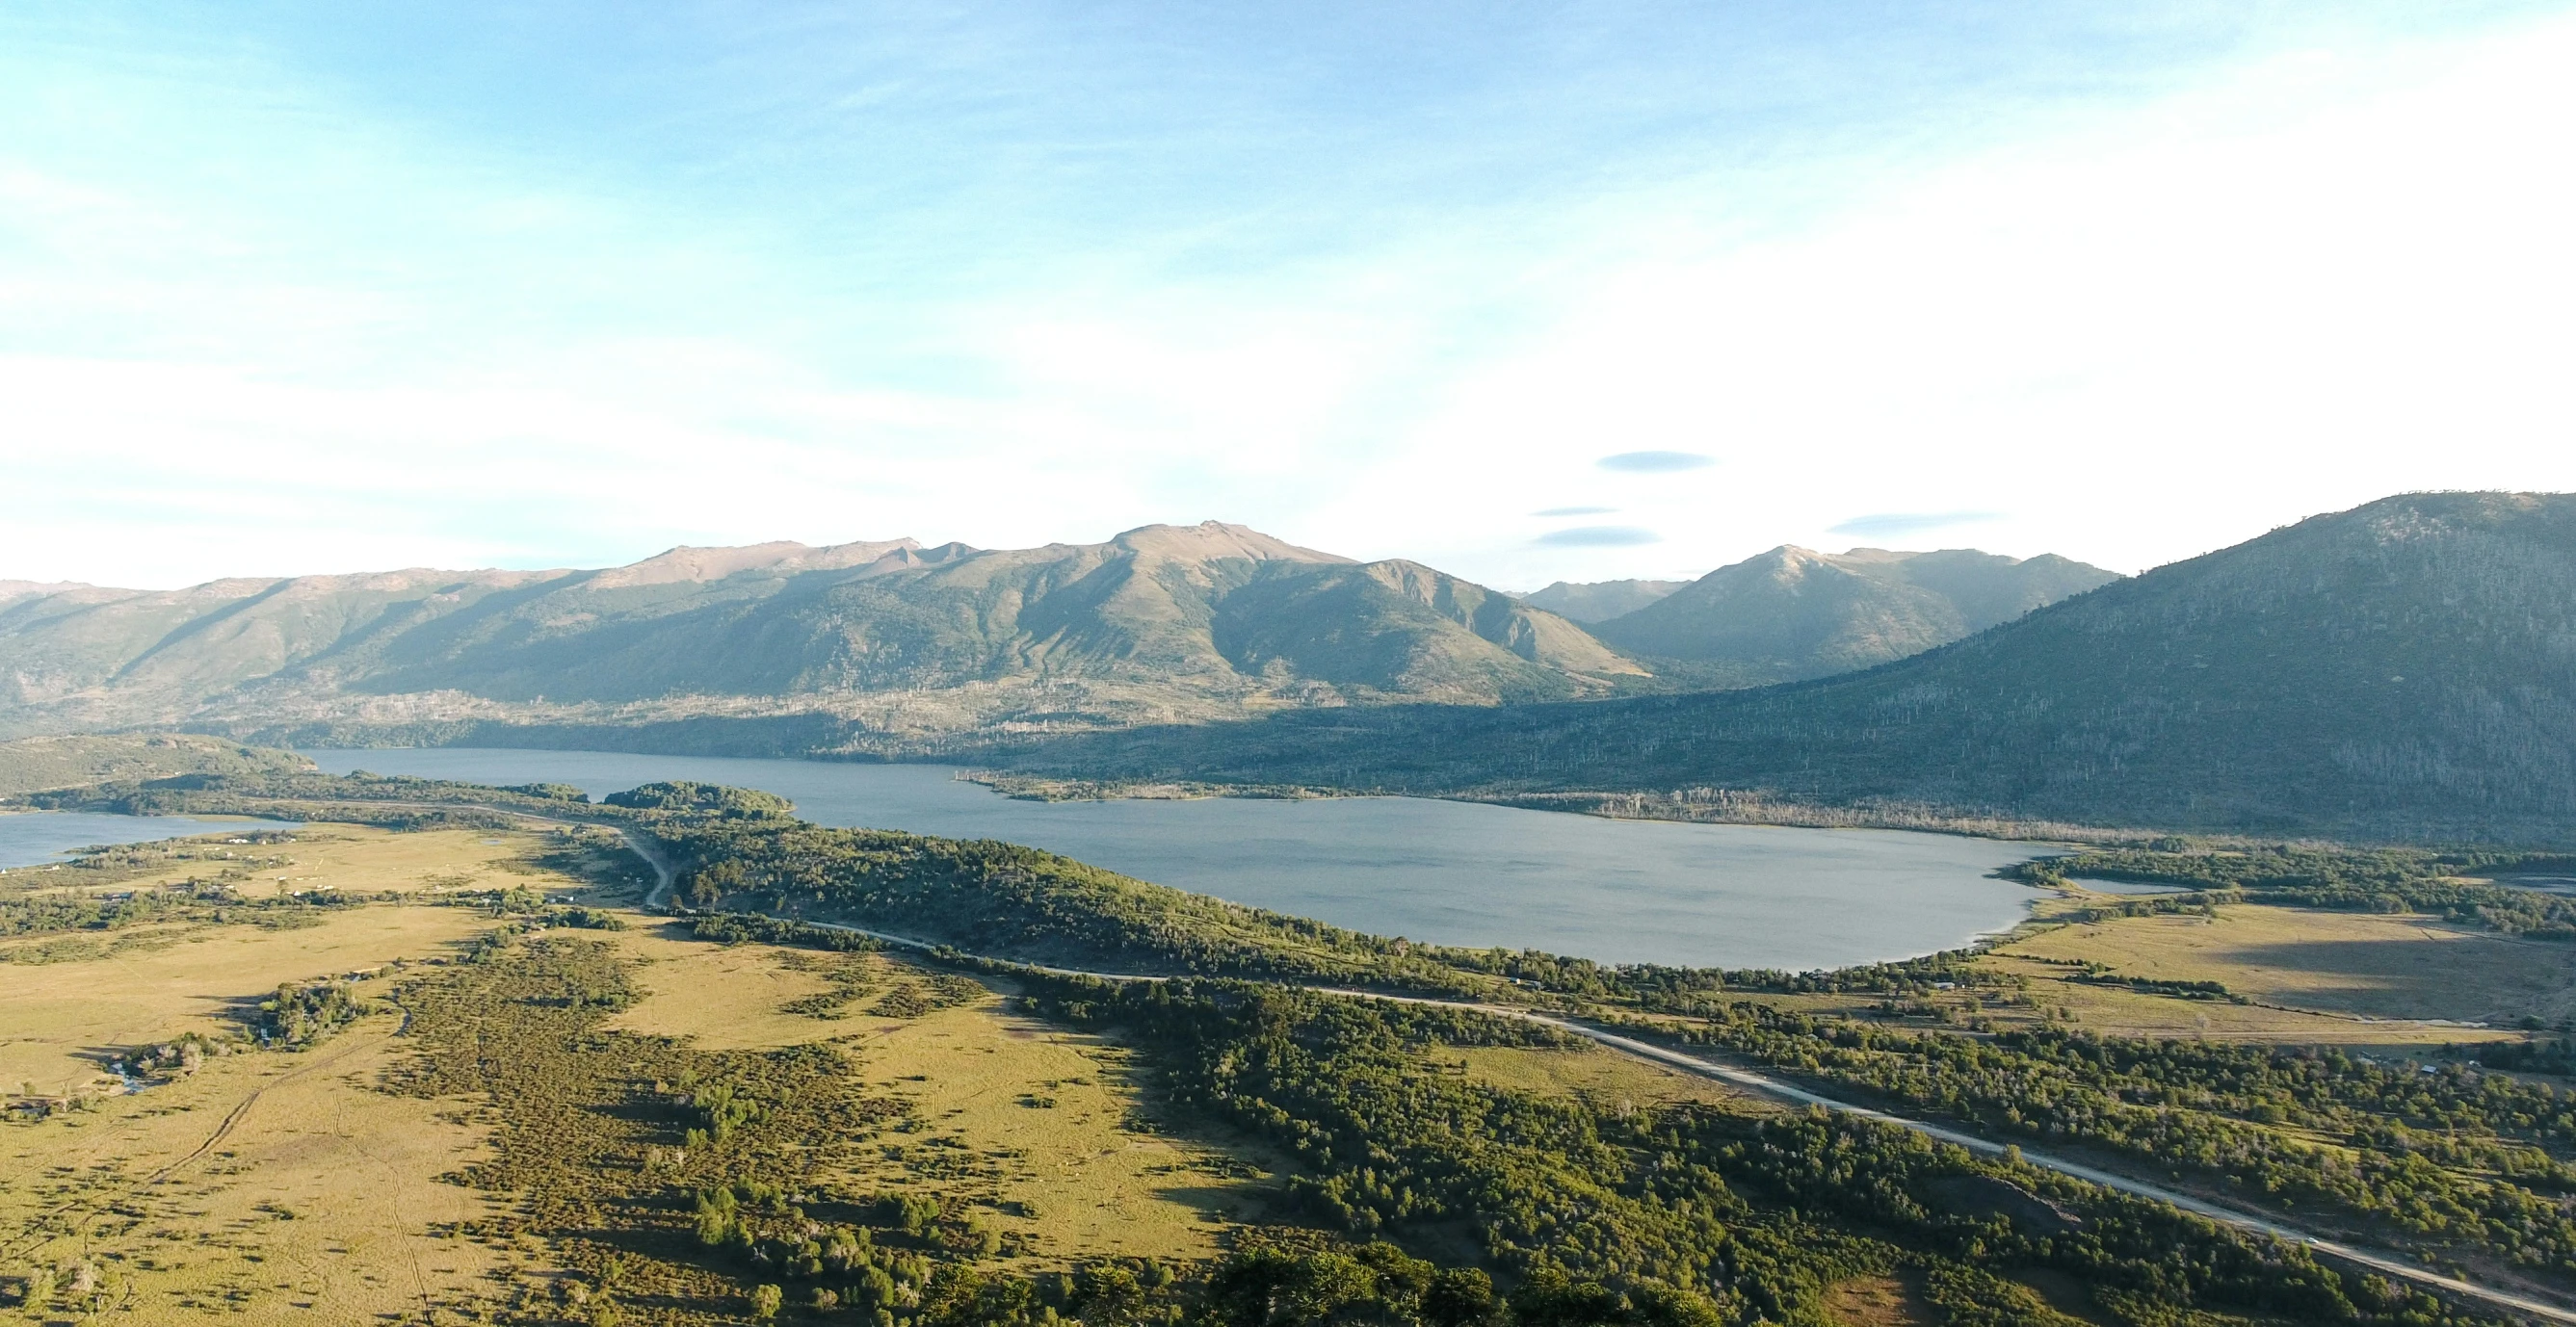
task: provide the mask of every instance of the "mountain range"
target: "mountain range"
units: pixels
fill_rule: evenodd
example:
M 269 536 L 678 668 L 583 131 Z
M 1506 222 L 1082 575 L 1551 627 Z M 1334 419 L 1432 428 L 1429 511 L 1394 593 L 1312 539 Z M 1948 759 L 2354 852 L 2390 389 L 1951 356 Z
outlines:
M 174 725 L 299 743 L 618 741 L 749 725 L 761 751 L 918 754 L 966 734 L 1073 731 L 1248 717 L 1281 709 L 1399 703 L 1514 704 L 1816 675 L 1952 639 L 1999 610 L 2108 577 L 2050 557 L 2023 562 L 1976 553 L 1814 555 L 1785 549 L 1715 573 L 1600 628 L 1634 632 L 1652 651 L 1612 646 L 1560 615 L 1409 560 L 1356 561 L 1229 524 L 1133 529 L 1103 543 L 1002 550 L 896 541 L 674 549 L 631 565 L 597 570 L 432 570 L 216 581 L 171 592 L 0 581 L 0 736 Z M 1750 570 L 1787 554 L 1819 569 L 1786 589 Z M 1946 578 L 1883 571 L 1940 563 Z
M 610 570 L 421 570 L 217 582 L 166 592 L 0 582 L 0 736 L 165 724 L 324 741 L 468 725 L 621 725 L 701 719 L 824 717 L 882 750 L 957 731 L 1040 731 L 1239 716 L 1287 706 L 1419 701 L 1488 704 L 1598 695 L 1647 671 L 1559 617 L 1412 561 L 1362 562 L 1289 544 L 1243 527 L 1214 523 L 1134 529 L 1104 543 L 996 551 L 912 541 L 680 549 Z
M 1704 687 L 1756 686 L 1833 675 L 1902 658 L 1958 639 L 2115 580 L 2117 574 L 2051 554 L 2022 560 L 1963 548 L 1921 553 L 1859 548 L 1836 555 L 1785 545 L 1649 597 L 1656 582 L 1613 582 L 1590 586 L 1554 586 L 1559 601 L 1617 603 L 1614 586 L 1643 601 L 1626 612 L 1587 623 L 1593 635 L 1669 673 L 1686 672 Z M 1673 662 L 1700 665 L 1687 671 L 1670 667 Z
M 1624 579 L 1589 583 L 1558 581 L 1540 590 L 1514 596 L 1523 603 L 1555 613 L 1571 621 L 1588 626 L 1633 612 L 1693 582 L 1686 580 Z
M 1561 616 L 1410 561 L 1358 562 L 1229 525 L 1147 526 L 1101 543 L 993 551 L 912 541 L 677 550 L 629 566 L 589 571 L 425 571 L 218 582 L 170 592 L 0 583 L 0 736 L 177 726 L 265 743 L 574 746 L 717 754 L 947 756 L 1037 773 L 1513 796 L 1573 793 L 1905 806 L 2102 824 L 2399 839 L 2576 843 L 2576 495 L 2410 494 L 2298 523 L 2234 547 L 2123 579 L 2061 559 L 1777 548 L 1585 629 Z M 1854 671 L 1748 689 L 1682 691 L 1696 675 L 1859 665 Z
M 2234 547 L 2109 583 L 1961 640 L 1860 672 L 1759 689 L 1488 709 L 1418 706 L 1090 737 L 1021 747 L 1008 760 L 1026 771 L 1477 794 L 1613 789 L 1687 801 L 1749 796 L 1833 804 L 1886 803 L 2107 824 L 2392 840 L 2455 839 L 2564 845 L 2576 841 L 2576 494 L 2407 494 L 2289 526 Z

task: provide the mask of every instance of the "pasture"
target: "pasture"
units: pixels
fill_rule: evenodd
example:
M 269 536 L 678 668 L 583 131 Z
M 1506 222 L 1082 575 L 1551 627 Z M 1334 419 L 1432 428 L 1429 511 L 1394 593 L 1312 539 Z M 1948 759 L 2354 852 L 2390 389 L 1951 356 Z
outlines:
M 2118 976 L 2177 981 L 2213 981 L 2262 1005 L 2326 1016 L 2293 1029 L 2254 1014 L 2207 1010 L 2214 1032 L 2320 1040 L 2328 1022 L 2376 1027 L 2433 1020 L 2510 1027 L 2528 1015 L 2553 1026 L 2576 1015 L 2576 947 L 2464 929 L 2419 915 L 2341 912 L 2232 904 L 2215 909 L 2215 917 L 2169 914 L 2065 925 L 2001 947 L 1997 958 L 2100 964 Z
M 632 892 L 619 853 L 563 834 L 313 828 L 290 844 L 259 847 L 259 867 L 182 848 L 106 884 L 70 871 L 69 892 L 140 891 L 221 874 L 236 896 L 329 890 L 374 901 L 290 910 L 286 926 L 190 918 L 16 939 L 0 977 L 0 1072 L 56 1102 L 0 1128 L 0 1288 L 67 1314 L 114 1312 L 120 1322 L 457 1320 L 559 1313 L 673 1322 L 732 1320 L 755 1282 L 783 1278 L 691 1234 L 690 1196 L 728 1187 L 793 1195 L 778 1227 L 876 1228 L 889 1267 L 963 1259 L 1020 1277 L 1107 1257 L 1179 1265 L 1219 1254 L 1233 1225 L 1268 1214 L 1277 1190 L 1259 1168 L 1167 1134 L 1146 1109 L 1121 1047 L 1011 1013 L 1008 992 L 885 956 L 710 943 L 636 913 L 628 930 L 545 931 L 444 896 L 511 886 L 584 899 Z M 261 1050 L 239 1040 L 244 1021 L 282 983 L 355 975 L 349 992 L 369 1010 L 308 1050 Z M 105 1066 L 131 1048 L 204 1036 L 194 1070 L 123 1093 Z M 751 1103 L 740 1128 L 709 1138 L 703 1100 L 719 1084 Z M 895 1196 L 928 1215 L 885 1225 Z

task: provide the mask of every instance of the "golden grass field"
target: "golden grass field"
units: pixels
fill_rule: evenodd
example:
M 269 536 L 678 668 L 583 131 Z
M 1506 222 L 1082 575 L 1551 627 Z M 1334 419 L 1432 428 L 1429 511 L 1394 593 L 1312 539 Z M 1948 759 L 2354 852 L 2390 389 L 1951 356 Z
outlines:
M 467 1321 L 559 1276 L 563 1253 L 530 1233 L 495 1236 L 518 1197 L 468 1186 L 459 1173 L 492 1155 L 495 1125 L 480 1102 L 389 1091 L 415 1051 L 388 1007 L 306 1052 L 243 1051 L 211 1058 L 192 1076 L 0 1131 L 0 1278 L 54 1270 L 65 1285 L 86 1266 L 95 1284 L 77 1306 L 115 1310 L 118 1322 L 192 1322 L 213 1314 L 248 1322 Z M 601 1026 L 716 1052 L 753 1052 L 828 1041 L 855 1059 L 858 1092 L 903 1102 L 913 1123 L 863 1152 L 846 1173 L 812 1178 L 844 1189 L 939 1193 L 1005 1237 L 998 1252 L 1015 1273 L 1062 1267 L 1101 1254 L 1188 1261 L 1216 1253 L 1227 1221 L 1264 1213 L 1275 1187 L 1253 1167 L 1146 1127 L 1120 1048 L 1011 1014 L 995 991 L 947 977 L 946 1006 L 907 1017 L 881 1013 L 893 991 L 932 996 L 937 975 L 894 958 L 707 943 L 638 913 L 631 931 L 580 933 L 616 952 L 639 996 Z M 325 914 L 319 924 L 285 931 L 230 924 L 131 929 L 96 957 L 0 967 L 0 1067 L 52 1090 L 94 1085 L 108 1050 L 227 1026 L 226 1013 L 288 981 L 383 968 L 356 989 L 376 998 L 429 973 L 460 941 L 497 922 L 477 908 L 378 902 Z M 564 892 L 585 882 L 528 865 L 545 836 L 467 832 L 396 834 L 333 825 L 284 847 L 290 887 L 434 891 L 513 884 Z
M 813 955 L 758 945 L 716 946 L 686 938 L 678 927 L 656 927 L 613 937 L 642 966 L 633 979 L 647 994 L 605 1026 L 619 1030 L 686 1037 L 706 1049 L 768 1049 L 828 1039 L 857 1054 L 866 1089 L 906 1100 L 929 1126 L 845 1177 L 851 1185 L 934 1193 L 977 1204 L 988 1224 L 1026 1237 L 1024 1268 L 1053 1267 L 1096 1256 L 1191 1258 L 1213 1254 L 1225 1220 L 1266 1211 L 1273 1188 L 1239 1161 L 1128 1125 L 1139 1104 L 1122 1048 L 1003 1011 L 1001 997 L 987 989 L 965 1004 L 903 1019 L 869 1013 L 883 992 L 898 984 L 920 984 L 928 974 L 903 960 L 877 954 L 836 958 L 864 970 L 872 986 L 834 1019 L 782 1011 L 788 1003 L 830 990 Z M 924 1175 L 923 1157 L 979 1158 L 969 1174 Z
M 373 892 L 387 890 L 438 892 L 519 884 L 550 889 L 586 887 L 593 883 L 531 865 L 531 855 L 562 840 L 560 835 L 545 831 L 437 830 L 400 833 L 363 825 L 313 825 L 297 833 L 292 845 L 233 847 L 201 839 L 209 855 L 99 887 L 126 890 L 213 876 L 227 861 L 264 862 L 283 855 L 286 864 L 253 868 L 237 886 L 246 896 L 327 889 Z
M 396 960 L 429 956 L 490 925 L 489 919 L 470 909 L 428 906 L 377 906 L 336 912 L 317 926 L 276 932 L 238 925 L 155 929 L 149 942 L 94 960 L 0 967 L 0 1083 L 27 1095 L 70 1095 L 114 1082 L 102 1061 L 117 1048 L 168 1040 L 186 1032 L 217 1033 L 235 1025 L 227 1015 L 270 994 L 281 983 L 375 968 Z
M 422 903 L 322 911 L 315 925 L 289 930 L 205 923 L 136 926 L 98 938 L 33 937 L 0 947 L 94 957 L 0 965 L 0 1090 L 29 1095 L 70 1095 L 111 1081 L 102 1064 L 110 1049 L 227 1028 L 232 1012 L 273 992 L 279 984 L 374 968 L 399 959 L 430 957 L 491 924 L 475 910 Z M 527 865 L 526 857 L 546 844 L 541 834 L 452 831 L 400 834 L 362 827 L 336 826 L 311 830 L 284 847 L 240 850 L 290 860 L 235 886 L 243 895 L 328 888 L 351 892 L 401 891 L 425 896 L 510 883 L 559 893 L 587 888 L 587 881 Z M 212 873 L 203 861 L 97 888 L 136 891 Z
M 97 1110 L 0 1130 L 0 1266 L 40 1268 L 87 1262 L 101 1273 L 96 1301 L 123 1322 L 188 1322 L 219 1314 L 248 1321 L 359 1322 L 385 1314 L 419 1322 L 433 1307 L 477 1300 L 503 1253 L 441 1234 L 486 1212 L 488 1196 L 441 1179 L 480 1153 L 481 1130 L 446 1117 L 438 1104 L 372 1090 L 379 1074 L 404 1052 L 393 1036 L 398 1020 L 381 1014 L 304 1055 L 248 1054 L 213 1059 L 189 1079 L 106 1101 Z
M 2576 1014 L 2576 949 L 2463 929 L 2424 916 L 2313 911 L 2254 905 L 2217 908 L 2215 917 L 2162 915 L 2062 926 L 1999 948 L 1996 959 L 2095 960 L 2122 976 L 2217 982 L 2276 1011 L 2217 1005 L 2202 1010 L 2213 1036 L 2320 1040 L 2468 1038 L 2471 1031 L 2428 1020 L 2509 1027 L 2528 1014 L 2550 1024 Z M 2113 1031 L 2124 1021 L 2122 992 L 2067 984 L 2069 1002 L 2086 1001 L 2107 1020 L 2100 1030 Z M 2266 1018 L 2303 1010 L 2312 1017 Z
M 1622 1106 L 1649 1107 L 1681 1102 L 1700 1102 L 1743 1113 L 1773 1110 L 1763 1099 L 1741 1093 L 1709 1078 L 1651 1064 L 1589 1044 L 1559 1048 L 1475 1047 L 1451 1051 L 1464 1074 L 1494 1087 L 1546 1096 L 1568 1096 L 1614 1110 Z
M 1924 1300 L 1918 1276 L 1877 1275 L 1854 1278 L 1829 1287 L 1824 1299 L 1825 1313 L 1844 1327 L 1926 1327 L 1939 1320 L 1939 1311 Z

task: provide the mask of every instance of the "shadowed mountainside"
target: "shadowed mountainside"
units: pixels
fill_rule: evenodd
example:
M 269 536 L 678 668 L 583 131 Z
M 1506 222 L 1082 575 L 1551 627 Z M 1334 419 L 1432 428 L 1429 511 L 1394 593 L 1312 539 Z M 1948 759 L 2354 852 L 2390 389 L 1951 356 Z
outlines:
M 2409 494 L 2305 521 L 2241 545 L 2113 583 L 1930 652 L 1842 677 L 1755 690 L 1487 710 L 1426 706 L 1278 716 L 1263 722 L 1109 735 L 1021 748 L 1009 763 L 1030 772 L 1440 792 L 1627 790 L 1713 800 L 1732 790 L 1839 803 L 1885 800 L 2104 824 L 2334 834 L 2369 840 L 2448 838 L 2561 843 L 2576 841 L 2576 495 Z

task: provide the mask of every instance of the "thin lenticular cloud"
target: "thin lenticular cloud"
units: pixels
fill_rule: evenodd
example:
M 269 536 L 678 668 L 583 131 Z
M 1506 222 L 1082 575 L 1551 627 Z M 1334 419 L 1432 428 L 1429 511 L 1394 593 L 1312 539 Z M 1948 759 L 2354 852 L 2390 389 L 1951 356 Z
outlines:
M 1617 512 L 1618 508 L 1598 506 L 1567 506 L 1546 509 L 1532 512 L 1532 516 L 1546 518 L 1607 514 Z
M 1701 454 L 1676 451 L 1649 450 L 1621 453 L 1603 457 L 1596 463 L 1603 469 L 1625 472 L 1652 473 L 1684 471 L 1707 467 L 1715 464 L 1714 458 Z
M 1866 536 L 1905 535 L 1954 526 L 2000 520 L 1999 512 L 1957 511 L 1944 513 L 1876 513 L 1852 518 L 1830 528 L 1830 533 Z
M 1540 545 L 1558 547 L 1621 547 L 1660 543 L 1660 536 L 1651 530 L 1633 526 L 1585 526 L 1556 531 L 1539 537 L 1535 542 Z

